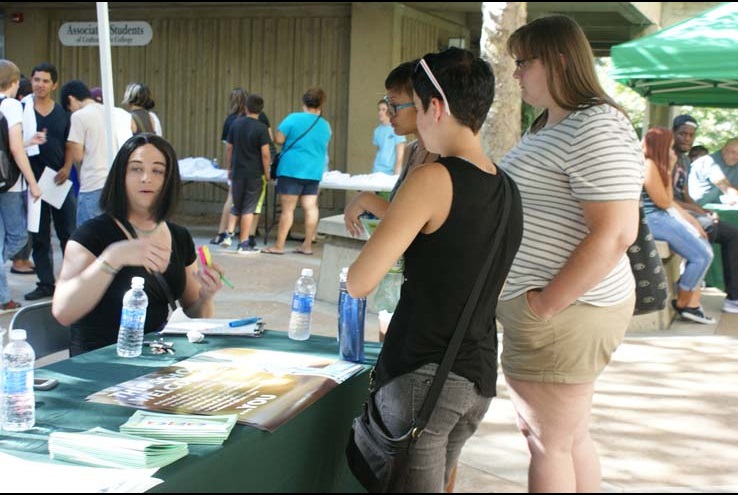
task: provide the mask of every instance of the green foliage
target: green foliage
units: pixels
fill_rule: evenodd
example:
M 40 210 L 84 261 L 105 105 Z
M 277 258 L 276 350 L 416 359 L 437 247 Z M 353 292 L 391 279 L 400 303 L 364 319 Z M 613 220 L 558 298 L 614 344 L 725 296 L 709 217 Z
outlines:
M 601 84 L 606 93 L 619 105 L 625 110 L 638 134 L 640 137 L 642 134 L 642 130 L 646 105 L 646 100 L 630 88 L 615 81 L 609 75 L 611 64 L 609 57 L 600 57 L 596 59 L 596 71 Z
M 712 152 L 720 149 L 728 139 L 738 136 L 738 110 L 734 109 L 682 106 L 676 108 L 674 115 L 685 114 L 690 114 L 698 121 L 699 127 L 694 145 L 700 144 L 706 147 Z M 614 100 L 626 110 L 638 133 L 640 136 L 647 100 L 628 87 L 617 82 L 609 77 L 611 62 L 609 57 L 596 58 L 597 74 L 604 89 Z

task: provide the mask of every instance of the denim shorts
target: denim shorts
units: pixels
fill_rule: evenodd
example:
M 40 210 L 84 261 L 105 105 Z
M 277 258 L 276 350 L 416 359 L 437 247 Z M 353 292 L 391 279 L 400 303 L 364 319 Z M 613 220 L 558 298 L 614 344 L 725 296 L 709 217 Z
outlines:
M 457 462 L 463 445 L 476 431 L 491 403 L 491 398 L 481 396 L 473 382 L 451 372 L 448 376 L 425 430 L 420 435 L 410 456 L 409 475 L 404 479 L 403 486 L 394 488 L 399 491 L 411 493 L 443 492 L 449 480 L 450 474 Z M 384 424 L 391 434 L 396 437 L 406 433 L 419 413 L 439 365 L 431 363 L 393 379 L 378 390 L 375 397 L 375 402 Z
M 276 193 L 279 194 L 300 196 L 309 195 L 318 195 L 320 180 L 314 180 L 302 179 L 285 176 L 279 176 L 276 187 Z

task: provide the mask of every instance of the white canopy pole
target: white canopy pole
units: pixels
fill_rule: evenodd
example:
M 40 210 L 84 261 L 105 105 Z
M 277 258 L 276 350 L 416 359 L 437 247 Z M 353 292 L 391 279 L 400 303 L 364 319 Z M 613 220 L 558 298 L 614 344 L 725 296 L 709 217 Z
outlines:
M 100 65 L 102 86 L 104 105 L 106 144 L 108 161 L 108 169 L 112 166 L 114 155 L 113 135 L 114 130 L 113 121 L 113 112 L 114 92 L 111 59 L 110 27 L 107 2 L 96 2 L 98 26 Z

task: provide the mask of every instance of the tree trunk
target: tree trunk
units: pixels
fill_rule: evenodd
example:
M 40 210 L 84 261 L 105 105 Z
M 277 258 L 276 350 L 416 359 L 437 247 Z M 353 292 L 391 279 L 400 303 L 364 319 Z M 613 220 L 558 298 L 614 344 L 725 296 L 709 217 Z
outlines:
M 495 75 L 495 97 L 482 130 L 482 143 L 487 154 L 496 164 L 511 149 L 516 145 L 521 135 L 521 95 L 517 81 L 512 78 L 515 66 L 507 52 L 506 45 L 509 36 L 520 26 L 526 23 L 528 5 L 524 2 L 482 2 L 483 23 L 480 44 L 481 57 L 490 63 Z

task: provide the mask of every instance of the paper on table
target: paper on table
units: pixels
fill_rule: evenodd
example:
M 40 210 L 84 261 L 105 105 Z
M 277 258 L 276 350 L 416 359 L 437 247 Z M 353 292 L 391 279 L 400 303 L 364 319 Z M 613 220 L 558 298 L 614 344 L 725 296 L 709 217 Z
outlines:
M 262 333 L 262 325 L 258 323 L 235 327 L 228 326 L 234 319 L 189 318 L 179 306 L 172 314 L 166 326 L 161 331 L 162 333 L 185 334 L 191 330 L 196 330 L 205 335 L 229 335 L 252 336 L 260 336 Z
M 140 469 L 118 469 L 81 466 L 51 462 L 45 457 L 39 461 L 22 459 L 11 455 L 0 453 L 0 463 L 3 467 L 2 485 L 0 492 L 15 493 L 76 493 L 113 492 L 142 493 L 163 481 L 152 477 L 158 468 Z
M 27 210 L 27 231 L 34 233 L 38 233 L 39 229 L 40 222 L 41 208 L 41 199 L 34 201 L 34 200 L 30 193 L 30 189 L 26 190 Z
M 57 173 L 58 172 L 46 166 L 38 182 L 39 186 L 42 191 L 41 199 L 45 201 L 57 209 L 60 209 L 64 202 L 72 185 L 71 181 L 67 179 L 63 184 L 57 185 L 54 180 Z

